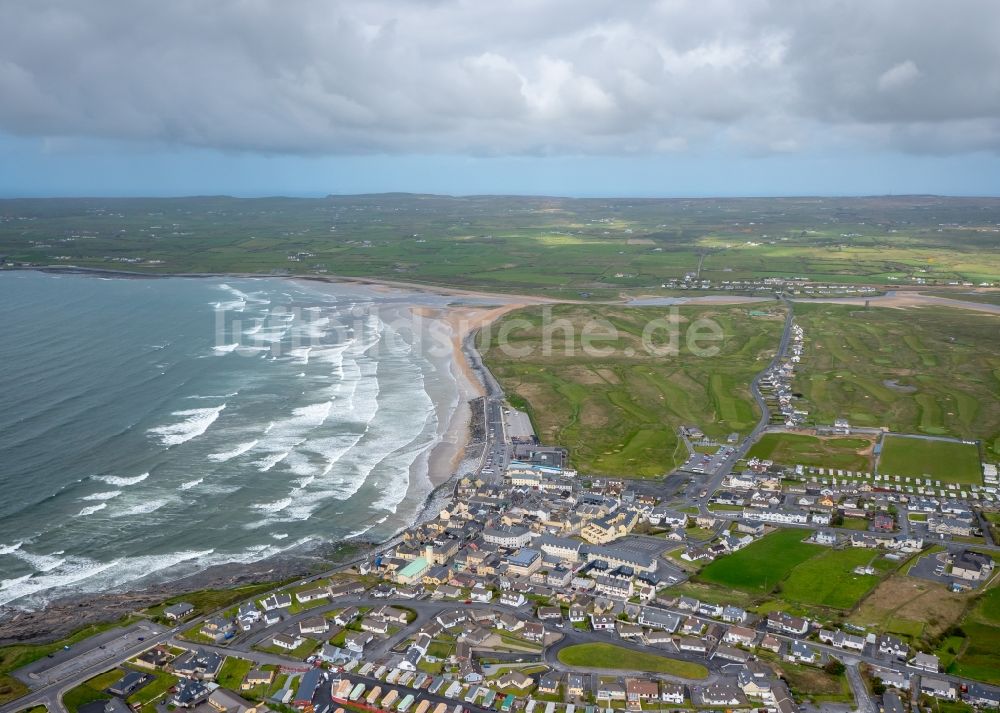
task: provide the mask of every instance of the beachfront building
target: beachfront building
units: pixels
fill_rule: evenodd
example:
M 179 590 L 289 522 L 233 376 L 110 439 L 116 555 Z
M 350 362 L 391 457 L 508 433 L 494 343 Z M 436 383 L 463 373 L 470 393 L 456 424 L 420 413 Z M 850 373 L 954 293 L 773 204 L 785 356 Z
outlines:
M 411 561 L 404 567 L 395 573 L 395 581 L 400 584 L 407 585 L 419 582 L 431 565 L 425 557 L 421 556 Z

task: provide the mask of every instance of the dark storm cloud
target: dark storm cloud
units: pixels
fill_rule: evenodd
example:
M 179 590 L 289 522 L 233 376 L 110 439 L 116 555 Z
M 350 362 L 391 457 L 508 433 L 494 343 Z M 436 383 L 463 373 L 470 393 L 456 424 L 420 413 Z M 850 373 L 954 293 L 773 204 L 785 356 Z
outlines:
M 298 153 L 429 152 L 505 154 L 670 152 L 721 144 L 764 153 L 843 145 L 937 153 L 1000 148 L 1000 3 L 892 0 L 845 2 L 767 2 L 763 0 L 623 3 L 598 0 L 510 0 L 506 2 L 411 2 L 122 0 L 108 1 L 1 0 L 0 5 L 0 130 L 24 136 L 113 138 L 238 150 Z

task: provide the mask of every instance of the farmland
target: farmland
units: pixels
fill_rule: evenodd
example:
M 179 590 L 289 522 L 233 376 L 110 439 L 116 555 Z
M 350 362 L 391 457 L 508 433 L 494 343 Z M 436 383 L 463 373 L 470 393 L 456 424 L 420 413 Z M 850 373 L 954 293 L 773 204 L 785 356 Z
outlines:
M 1000 280 L 1000 252 L 992 229 L 1000 220 L 1000 200 L 918 196 L 886 198 L 674 199 L 583 199 L 495 196 L 457 197 L 401 194 L 320 197 L 316 199 L 230 198 L 9 200 L 0 202 L 0 253 L 20 262 L 128 269 L 154 273 L 221 272 L 320 274 L 399 279 L 418 283 L 577 298 L 582 290 L 594 298 L 615 298 L 623 291 L 658 292 L 665 281 L 693 272 L 715 283 L 746 278 L 806 276 L 813 281 L 897 285 L 918 277 L 929 287 L 959 280 Z
M 887 308 L 860 309 L 846 305 L 796 303 L 796 320 L 805 330 L 805 352 L 792 386 L 803 397 L 798 402 L 816 423 L 830 424 L 837 418 L 846 418 L 855 426 L 886 427 L 896 432 L 982 440 L 987 458 L 1000 459 L 1000 355 L 997 350 L 1000 317 L 957 309 L 930 307 L 907 310 Z
M 886 436 L 883 442 L 883 448 L 878 465 L 880 474 L 909 477 L 932 478 L 943 482 L 966 483 L 982 483 L 982 471 L 978 448 L 974 445 L 951 441 L 932 441 L 894 436 Z
M 811 467 L 835 468 L 860 472 L 870 472 L 872 442 L 864 438 L 850 437 L 818 437 L 801 434 L 781 433 L 765 433 L 748 453 L 748 457 L 772 460 L 776 463 L 789 466 L 800 465 Z
M 558 652 L 559 661 L 566 665 L 575 666 L 661 673 L 693 679 L 705 679 L 709 673 L 703 665 L 668 658 L 604 643 L 592 643 L 568 646 Z
M 798 530 L 777 530 L 736 553 L 717 559 L 705 567 L 695 579 L 753 594 L 768 594 L 797 566 L 825 550 L 821 546 L 803 542 L 806 533 Z
M 677 435 L 678 426 L 698 423 L 708 434 L 721 438 L 732 432 L 747 433 L 759 417 L 747 387 L 755 373 L 762 369 L 776 349 L 782 325 L 780 318 L 751 318 L 744 307 L 631 308 L 612 306 L 561 305 L 527 308 L 510 313 L 491 328 L 489 337 L 481 336 L 484 359 L 516 406 L 527 410 L 542 441 L 568 446 L 574 466 L 583 472 L 630 477 L 653 477 L 667 472 L 687 457 Z M 699 319 L 710 319 L 721 328 L 722 340 L 710 343 L 719 349 L 716 355 L 697 355 L 686 337 Z M 652 354 L 643 343 L 643 333 L 654 320 L 662 320 L 663 329 L 653 335 L 659 339 L 676 326 L 679 335 L 677 355 Z M 584 346 L 588 334 L 610 335 L 591 341 L 593 349 Z

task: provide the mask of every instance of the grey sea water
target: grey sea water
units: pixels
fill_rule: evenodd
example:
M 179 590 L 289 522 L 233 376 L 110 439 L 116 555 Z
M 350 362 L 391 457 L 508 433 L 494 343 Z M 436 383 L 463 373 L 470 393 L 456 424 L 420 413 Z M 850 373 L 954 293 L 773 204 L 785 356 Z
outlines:
M 277 279 L 103 279 L 85 275 L 0 272 L 0 605 L 37 606 L 53 596 L 133 586 L 143 578 L 179 576 L 217 563 L 259 560 L 288 550 L 360 536 L 385 537 L 411 521 L 431 489 L 426 461 L 459 397 L 450 359 L 434 358 L 407 329 L 407 306 L 371 291 Z

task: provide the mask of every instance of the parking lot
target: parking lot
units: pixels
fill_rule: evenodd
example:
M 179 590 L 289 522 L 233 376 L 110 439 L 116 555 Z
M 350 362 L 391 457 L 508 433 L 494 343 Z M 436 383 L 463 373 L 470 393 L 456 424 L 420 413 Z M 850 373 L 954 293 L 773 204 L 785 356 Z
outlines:
M 727 458 L 734 452 L 734 448 L 727 446 L 723 446 L 714 454 L 705 454 L 694 452 L 681 467 L 681 469 L 696 473 L 715 473 L 724 463 Z
M 948 585 L 959 582 L 965 587 L 975 589 L 981 586 L 982 582 L 959 579 L 946 574 L 947 569 L 946 564 L 947 551 L 933 554 L 928 554 L 921 557 L 912 565 L 908 572 L 909 576 Z
M 15 676 L 30 687 L 35 688 L 73 676 L 78 672 L 98 665 L 106 661 L 115 661 L 120 659 L 123 652 L 166 630 L 166 628 L 150 622 L 142 622 L 129 627 L 112 629 L 65 649 L 60 650 L 29 664 L 14 672 Z

